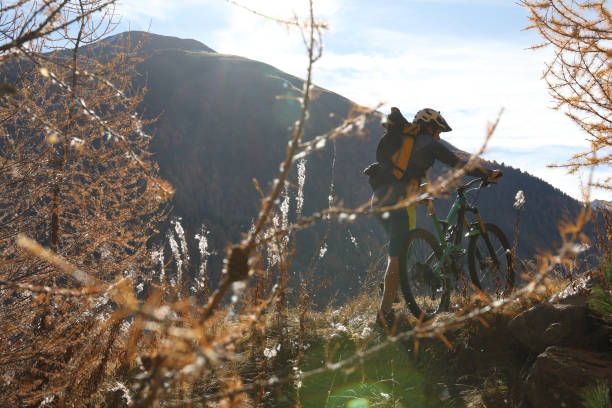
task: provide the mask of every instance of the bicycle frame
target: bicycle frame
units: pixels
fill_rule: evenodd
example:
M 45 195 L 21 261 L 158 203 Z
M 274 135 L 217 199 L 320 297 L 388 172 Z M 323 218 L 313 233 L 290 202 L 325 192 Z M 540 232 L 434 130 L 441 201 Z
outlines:
M 457 196 L 445 220 L 439 219 L 435 211 L 433 204 L 433 199 L 427 199 L 427 205 L 429 211 L 427 215 L 432 219 L 436 233 L 442 250 L 442 254 L 438 263 L 433 270 L 434 274 L 440 278 L 442 275 L 441 271 L 443 267 L 447 265 L 447 261 L 452 254 L 463 253 L 464 250 L 461 243 L 463 234 L 463 230 L 465 227 L 467 237 L 479 235 L 483 235 L 487 247 L 492 247 L 485 231 L 485 227 L 480 216 L 478 208 L 469 205 L 465 196 L 466 189 L 482 179 L 475 179 L 457 189 Z M 468 224 L 466 217 L 466 213 L 473 213 L 477 221 L 474 223 Z M 456 272 L 455 266 L 451 263 L 450 271 Z M 456 219 L 455 224 L 451 223 Z
M 514 272 L 512 267 L 511 250 L 507 239 L 499 227 L 493 223 L 484 223 L 477 207 L 477 200 L 468 200 L 467 193 L 471 191 L 478 192 L 489 184 L 485 180 L 478 178 L 456 188 L 457 194 L 445 218 L 438 217 L 434 208 L 432 199 L 421 200 L 421 204 L 427 204 L 429 209 L 428 215 L 432 220 L 435 231 L 433 234 L 425 229 L 417 227 L 408 234 L 399 258 L 400 280 L 402 290 L 409 308 L 414 315 L 430 317 L 439 312 L 447 309 L 452 301 L 451 294 L 454 289 L 460 289 L 463 295 L 468 295 L 471 286 L 475 292 L 494 289 L 496 296 L 504 296 L 511 291 L 514 281 Z M 480 186 L 470 187 L 479 182 Z

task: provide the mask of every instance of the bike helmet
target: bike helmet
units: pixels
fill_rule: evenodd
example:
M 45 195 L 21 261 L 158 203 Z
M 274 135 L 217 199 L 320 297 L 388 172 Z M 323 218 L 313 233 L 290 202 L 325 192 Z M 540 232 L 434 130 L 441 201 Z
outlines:
M 439 112 L 429 108 L 425 108 L 417 112 L 414 118 L 414 122 L 421 122 L 427 124 L 429 123 L 434 124 L 443 132 L 448 132 L 452 130 L 446 121 Z

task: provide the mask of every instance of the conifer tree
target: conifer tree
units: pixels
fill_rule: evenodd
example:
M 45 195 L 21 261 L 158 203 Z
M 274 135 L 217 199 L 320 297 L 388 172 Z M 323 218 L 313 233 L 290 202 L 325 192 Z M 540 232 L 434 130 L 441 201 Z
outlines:
M 2 327 L 0 331 L 0 367 L 15 378 L 5 393 L 10 401 L 34 405 L 51 398 L 82 404 L 97 396 L 89 394 L 99 383 L 126 316 L 115 309 L 105 296 L 83 297 L 77 294 L 88 289 L 85 284 L 59 268 L 19 249 L 15 242 L 20 234 L 39 242 L 97 281 L 110 283 L 127 275 L 144 285 L 151 281 L 152 261 L 147 245 L 165 214 L 165 205 L 172 188 L 156 176 L 157 168 L 147 151 L 150 140 L 136 111 L 146 89 L 132 89 L 138 46 L 125 37 L 114 43 L 98 42 L 114 28 L 112 3 L 99 0 L 72 0 L 43 3 L 49 9 L 39 14 L 36 2 L 19 2 L 12 6 L 13 24 L 3 21 L 2 72 L 7 73 L 0 109 L 0 249 L 0 278 L 3 288 L 0 294 Z M 40 29 L 36 22 L 53 13 L 50 23 Z
M 521 1 L 529 11 L 531 24 L 528 28 L 536 30 L 544 41 L 533 48 L 547 47 L 552 49 L 554 53 L 553 59 L 546 67 L 544 76 L 555 102 L 555 108 L 565 111 L 566 115 L 588 134 L 591 145 L 590 151 L 575 155 L 565 166 L 571 172 L 600 165 L 608 166 L 612 165 L 612 66 L 610 62 L 612 58 L 612 15 L 605 1 L 546 0 L 542 1 Z M 612 180 L 608 179 L 593 183 L 594 186 L 610 190 L 612 186 Z

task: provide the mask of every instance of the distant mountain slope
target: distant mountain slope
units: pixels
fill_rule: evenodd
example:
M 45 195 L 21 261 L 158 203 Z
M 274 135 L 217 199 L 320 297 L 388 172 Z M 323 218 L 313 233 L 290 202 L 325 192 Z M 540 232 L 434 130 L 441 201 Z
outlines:
M 291 86 L 301 87 L 301 81 L 270 66 L 239 57 L 175 49 L 156 52 L 138 68 L 147 73 L 149 90 L 143 108 L 152 115 L 163 114 L 152 130 L 155 135 L 153 146 L 163 175 L 176 187 L 175 212 L 183 217 L 189 230 L 193 232 L 203 223 L 212 231 L 211 238 L 218 250 L 239 239 L 241 233 L 246 232 L 259 211 L 259 196 L 251 179 L 256 178 L 265 190 L 278 173 L 278 166 L 284 156 L 292 125 L 298 117 L 300 107 L 296 101 L 278 96 L 292 97 L 298 96 Z M 345 140 L 338 142 L 334 176 L 335 196 L 351 206 L 360 205 L 369 198 L 369 189 L 360 171 L 370 159 L 371 150 Z M 308 214 L 327 205 L 332 175 L 332 148 L 308 157 L 304 212 Z M 339 120 L 330 118 L 331 111 L 338 118 L 343 118 L 351 107 L 350 101 L 323 90 L 313 104 L 307 130 L 309 137 L 326 131 Z M 300 234 L 300 247 L 309 246 L 308 250 L 299 252 L 295 262 L 305 265 L 325 233 L 323 227 Z M 341 261 L 342 255 L 333 249 L 332 236 L 338 242 L 347 234 L 346 227 L 332 228 L 327 260 L 338 258 L 333 263 L 345 267 Z M 368 259 L 366 254 L 351 265 L 351 270 Z M 296 204 L 292 200 L 292 213 Z
M 593 200 L 591 203 L 592 208 L 595 210 L 609 210 L 612 206 L 612 201 L 598 200 Z

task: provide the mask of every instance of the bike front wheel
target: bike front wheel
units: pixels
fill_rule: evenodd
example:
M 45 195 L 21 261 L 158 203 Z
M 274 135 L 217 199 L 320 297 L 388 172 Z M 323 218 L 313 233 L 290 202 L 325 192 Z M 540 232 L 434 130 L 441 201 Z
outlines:
M 414 229 L 409 233 L 399 258 L 399 268 L 401 288 L 407 304 L 412 313 L 419 319 L 422 315 L 426 320 L 439 312 L 445 310 L 448 306 L 450 295 L 450 284 L 442 269 L 437 273 L 436 268 L 440 262 L 442 252 L 439 243 L 431 233 L 422 229 Z
M 487 223 L 484 226 L 486 232 L 471 237 L 468 248 L 468 265 L 471 279 L 474 285 L 481 290 L 495 295 L 501 297 L 509 294 L 514 285 L 514 271 L 510 246 L 507 239 L 499 227 L 493 224 Z

